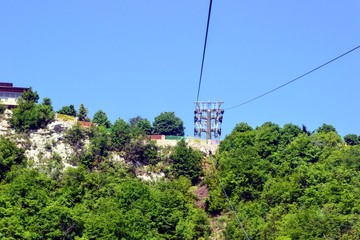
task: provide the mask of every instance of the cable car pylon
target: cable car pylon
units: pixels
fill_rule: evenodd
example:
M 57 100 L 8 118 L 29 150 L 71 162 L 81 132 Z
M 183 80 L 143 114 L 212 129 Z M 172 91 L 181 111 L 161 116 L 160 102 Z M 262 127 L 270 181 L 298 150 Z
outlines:
M 224 109 L 220 108 L 224 101 L 195 101 L 194 120 L 194 136 L 201 138 L 202 133 L 206 133 L 206 140 L 215 139 L 219 139 L 221 135 L 221 127 L 223 119 Z

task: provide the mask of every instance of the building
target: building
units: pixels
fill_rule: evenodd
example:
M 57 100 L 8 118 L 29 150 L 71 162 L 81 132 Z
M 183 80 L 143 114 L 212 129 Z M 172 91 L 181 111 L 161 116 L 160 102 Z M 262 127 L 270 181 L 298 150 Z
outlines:
M 29 88 L 18 87 L 14 87 L 12 83 L 8 83 L 0 82 L 0 99 L 1 103 L 5 105 L 10 108 L 12 108 L 16 106 L 17 104 L 17 99 L 21 96 L 23 92 L 27 91 Z

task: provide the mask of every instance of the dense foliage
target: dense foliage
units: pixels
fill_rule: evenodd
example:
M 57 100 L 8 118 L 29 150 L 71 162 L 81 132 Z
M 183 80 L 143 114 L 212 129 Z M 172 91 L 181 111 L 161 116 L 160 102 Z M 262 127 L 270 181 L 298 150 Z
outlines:
M 118 118 L 114 123 L 111 129 L 111 131 L 110 136 L 112 144 L 112 149 L 116 151 L 121 151 L 130 140 L 131 136 L 131 129 L 129 124 L 123 120 L 124 119 Z
M 102 111 L 101 109 L 97 111 L 94 115 L 92 121 L 93 122 L 99 125 L 100 126 L 104 126 L 105 128 L 109 128 L 111 127 L 111 123 L 108 118 L 106 114 L 103 110 Z
M 120 169 L 105 169 L 107 171 L 87 173 L 82 168 L 74 169 L 68 168 L 60 181 L 56 182 L 35 170 L 21 168 L 13 170 L 8 176 L 7 180 L 0 185 L 0 237 L 11 239 L 73 239 L 77 237 L 84 239 L 196 239 L 207 234 L 209 230 L 208 219 L 205 213 L 192 205 L 187 190 L 189 183 L 184 179 L 176 180 L 170 183 L 160 182 L 151 186 L 134 178 L 128 176 Z
M 0 183 L 0 239 L 7 239 L 168 239 L 200 239 L 209 235 L 210 230 L 208 217 L 204 210 L 197 208 L 193 201 L 194 196 L 189 190 L 191 183 L 189 179 L 182 177 L 169 181 L 159 181 L 149 184 L 134 177 L 131 172 L 124 165 L 111 162 L 106 160 L 106 138 L 101 127 L 92 133 L 90 149 L 85 158 L 92 161 L 86 163 L 93 168 L 90 172 L 88 166 L 82 164 L 76 168 L 67 168 L 61 176 L 55 180 L 49 176 L 35 169 L 25 168 L 22 164 L 22 152 L 6 139 L 0 140 L 0 151 L 8 153 L 0 156 L 4 176 Z M 152 156 L 148 151 L 149 147 L 145 147 L 143 155 Z M 101 158 L 101 162 L 97 162 Z
M 196 182 L 202 174 L 202 160 L 203 156 L 200 151 L 191 148 L 187 146 L 184 140 L 180 140 L 175 147 L 170 157 L 172 161 L 171 167 L 176 177 L 184 176 L 190 179 L 194 182 Z
M 141 136 L 148 135 L 152 134 L 153 130 L 153 128 L 149 120 L 142 118 L 139 115 L 138 117 L 129 119 L 129 122 L 132 129 L 133 135 L 139 135 Z
M 22 149 L 17 148 L 15 144 L 8 139 L 3 137 L 0 137 L 0 181 L 4 178 L 6 173 L 10 170 L 13 165 L 17 165 L 24 164 L 25 161 L 24 152 Z
M 72 105 L 67 106 L 63 106 L 60 110 L 57 111 L 57 113 L 71 116 L 76 117 L 77 115 L 77 113 L 75 109 L 74 105 L 70 104 Z
M 332 125 L 324 124 L 312 132 L 292 124 L 287 124 L 282 127 L 269 121 L 254 129 L 245 123 L 239 123 L 230 134 L 222 141 L 216 154 L 207 158 L 200 151 L 190 148 L 183 139 L 173 147 L 160 147 L 145 136 L 151 133 L 171 135 L 184 135 L 183 122 L 172 112 L 165 112 L 156 117 L 152 126 L 148 120 L 140 117 L 130 118 L 129 123 L 120 118 L 111 125 L 105 113 L 100 110 L 94 116 L 93 121 L 97 123 L 86 129 L 79 123 L 66 130 L 63 141 L 71 146 L 74 151 L 67 161 L 74 166 L 63 169 L 64 164 L 59 154 L 54 153 L 45 165 L 37 169 L 27 167 L 24 151 L 7 138 L 0 137 L 0 239 L 230 239 L 246 239 L 245 230 L 249 239 L 279 240 L 332 239 L 360 239 L 360 135 L 348 134 L 342 139 Z M 11 126 L 22 132 L 43 127 L 53 118 L 51 99 L 45 98 L 41 104 L 37 103 L 39 95 L 31 89 L 22 96 L 10 120 Z M 150 181 L 142 181 L 138 176 L 162 172 L 166 177 Z M 79 119 L 88 121 L 87 110 L 82 104 L 77 115 Z M 225 191 L 237 214 L 235 218 L 224 195 Z M 71 113 L 71 107 L 63 109 L 64 113 Z M 114 154 L 122 160 L 114 160 Z
M 90 120 L 90 118 L 88 116 L 88 109 L 83 105 L 85 104 L 80 104 L 79 109 L 77 113 L 78 120 L 80 121 L 84 121 L 89 122 Z
M 182 136 L 184 135 L 184 131 L 185 129 L 183 125 L 183 121 L 178 117 L 176 116 L 174 112 L 164 112 L 155 117 L 153 124 L 153 130 L 154 134 L 169 135 Z
M 218 166 L 218 173 L 226 191 L 235 207 L 239 216 L 250 239 L 360 239 L 360 146 L 351 146 L 345 143 L 337 133 L 333 126 L 325 124 L 309 135 L 307 131 L 288 123 L 282 128 L 275 124 L 268 122 L 259 127 L 254 129 L 243 123 L 237 125 L 233 131 L 221 144 L 216 159 Z M 217 196 L 220 191 L 218 185 L 213 184 L 208 201 L 208 211 L 213 214 L 218 213 L 227 209 L 224 199 Z M 245 235 L 236 219 L 232 218 L 225 230 L 224 234 L 226 239 L 244 239 Z
M 348 144 L 353 146 L 354 145 L 360 145 L 360 136 L 359 136 L 355 134 L 348 134 L 344 136 L 344 141 Z
M 55 114 L 52 107 L 51 101 L 49 98 L 45 98 L 41 104 L 38 104 L 39 97 L 38 93 L 30 88 L 28 91 L 24 92 L 22 96 L 18 100 L 18 106 L 13 110 L 13 114 L 10 120 L 11 126 L 20 132 L 23 132 L 36 129 L 43 128 L 50 122 L 54 119 Z

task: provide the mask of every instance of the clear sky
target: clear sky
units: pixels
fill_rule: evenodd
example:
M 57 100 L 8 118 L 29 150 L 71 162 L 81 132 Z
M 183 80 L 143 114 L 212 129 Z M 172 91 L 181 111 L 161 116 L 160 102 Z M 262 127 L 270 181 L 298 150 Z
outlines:
M 121 118 L 127 120 L 138 115 L 153 121 L 154 117 L 165 111 L 172 111 L 184 121 L 187 135 L 193 135 L 193 113 L 197 90 L 205 32 L 209 0 L 195 0 L 167 1 L 163 0 L 51 1 L 13 1 L 0 1 L 0 82 L 11 82 L 20 87 L 32 86 L 42 97 L 51 97 L 56 111 L 65 105 L 74 104 L 77 109 L 81 102 L 88 108 L 90 117 L 99 109 L 106 112 L 111 121 Z M 360 1 L 316 0 L 293 1 L 285 0 L 267 1 L 214 0 L 201 90 L 200 100 L 223 100 L 225 108 L 244 102 L 284 83 L 355 47 L 360 45 Z M 332 124 L 341 135 L 351 133 L 360 134 L 359 92 L 360 88 L 360 48 L 350 54 L 286 87 L 249 104 L 224 112 L 223 137 L 230 132 L 238 122 L 247 122 L 252 128 L 271 120 L 281 126 L 287 123 L 304 124 L 311 131 L 325 123 Z

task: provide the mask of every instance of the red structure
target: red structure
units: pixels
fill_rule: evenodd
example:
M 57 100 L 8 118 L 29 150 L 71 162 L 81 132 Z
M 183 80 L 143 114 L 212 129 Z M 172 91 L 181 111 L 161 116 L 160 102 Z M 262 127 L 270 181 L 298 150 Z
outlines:
M 93 124 L 92 122 L 79 121 L 79 123 L 82 127 L 86 128 L 90 128 Z

